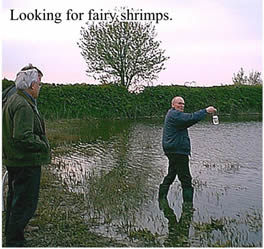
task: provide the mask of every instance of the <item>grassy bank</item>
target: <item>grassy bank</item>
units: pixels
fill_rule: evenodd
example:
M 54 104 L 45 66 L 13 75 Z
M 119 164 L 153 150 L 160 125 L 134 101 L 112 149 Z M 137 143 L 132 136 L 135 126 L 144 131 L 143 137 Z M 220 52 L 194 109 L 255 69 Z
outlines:
M 165 115 L 170 105 L 171 99 L 175 96 L 179 95 L 185 99 L 186 104 L 185 111 L 192 112 L 208 106 L 213 105 L 217 108 L 220 115 L 227 114 L 262 113 L 262 86 L 235 86 L 199 87 L 169 86 L 146 87 L 144 91 L 138 94 L 128 92 L 124 87 L 113 85 L 98 85 L 78 84 L 66 85 L 44 84 L 42 88 L 38 101 L 39 109 L 45 119 L 99 118 L 130 118 L 153 117 L 160 117 Z M 6 80 L 2 80 L 3 89 L 14 82 Z
M 25 231 L 25 236 L 28 241 L 27 247 L 124 247 L 126 245 L 105 237 L 97 235 L 89 231 L 89 221 L 85 223 L 83 216 L 86 212 L 85 207 L 87 206 L 79 204 L 84 203 L 83 195 L 73 193 L 68 191 L 67 187 L 57 181 L 57 177 L 46 167 L 42 167 L 42 173 L 40 195 L 37 211 L 35 215 L 31 220 Z M 4 231 L 5 216 L 3 212 L 2 221 L 2 231 Z M 3 245 L 4 245 L 5 238 L 4 233 L 2 233 Z

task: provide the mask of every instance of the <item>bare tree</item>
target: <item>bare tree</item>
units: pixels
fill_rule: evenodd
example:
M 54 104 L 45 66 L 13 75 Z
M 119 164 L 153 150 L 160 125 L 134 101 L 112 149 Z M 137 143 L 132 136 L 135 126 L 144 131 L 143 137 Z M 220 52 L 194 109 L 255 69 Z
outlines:
M 234 85 L 262 85 L 261 73 L 257 71 L 253 71 L 249 73 L 249 77 L 245 75 L 244 69 L 242 67 L 238 73 L 233 75 L 232 82 L 233 80 Z
M 145 82 L 150 82 L 158 78 L 157 74 L 162 70 L 164 70 L 164 63 L 169 57 L 164 56 L 165 50 L 160 49 L 161 41 L 155 41 L 156 34 L 155 27 L 151 23 L 129 22 L 121 22 L 116 20 L 112 23 L 102 22 L 90 24 L 86 22 L 86 27 L 81 27 L 81 36 L 80 41 L 78 44 L 82 51 L 81 53 L 87 64 L 87 74 L 102 83 L 115 83 L 127 87 L 125 88 L 133 87 L 137 84 Z
M 248 82 L 249 85 L 262 85 L 263 82 L 261 77 L 261 73 L 257 71 L 253 72 L 255 71 L 253 71 L 249 73 Z

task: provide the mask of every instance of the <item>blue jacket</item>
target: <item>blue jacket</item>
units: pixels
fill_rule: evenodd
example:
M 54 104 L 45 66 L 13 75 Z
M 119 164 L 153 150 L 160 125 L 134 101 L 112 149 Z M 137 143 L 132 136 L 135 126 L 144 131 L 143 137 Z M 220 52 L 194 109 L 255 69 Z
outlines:
M 185 113 L 171 108 L 168 112 L 165 119 L 163 131 L 162 144 L 165 154 L 175 153 L 176 154 L 190 155 L 191 150 L 191 146 L 187 128 L 195 124 L 206 116 L 207 113 L 205 109 L 192 113 Z

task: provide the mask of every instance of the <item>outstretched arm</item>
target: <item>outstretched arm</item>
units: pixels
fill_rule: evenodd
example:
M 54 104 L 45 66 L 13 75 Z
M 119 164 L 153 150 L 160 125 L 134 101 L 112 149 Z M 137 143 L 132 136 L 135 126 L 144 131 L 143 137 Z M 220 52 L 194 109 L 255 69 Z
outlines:
M 199 121 L 203 119 L 206 115 L 206 113 L 213 113 L 217 111 L 213 106 L 209 106 L 209 107 L 193 113 L 189 113 L 179 112 L 174 117 L 175 122 L 174 125 L 178 128 L 182 129 L 183 128 L 187 128 L 195 124 Z

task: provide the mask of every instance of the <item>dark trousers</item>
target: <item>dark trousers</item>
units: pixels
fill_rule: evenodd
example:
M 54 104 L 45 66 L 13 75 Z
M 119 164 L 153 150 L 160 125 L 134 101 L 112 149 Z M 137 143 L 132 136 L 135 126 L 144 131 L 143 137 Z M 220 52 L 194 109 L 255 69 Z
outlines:
M 34 167 L 30 166 L 28 167 L 7 167 L 8 173 L 8 193 L 7 198 L 6 221 L 5 228 L 6 242 L 6 246 L 11 247 L 20 247 L 25 245 L 24 230 L 29 221 L 33 216 L 36 210 L 38 201 L 40 184 L 41 170 L 41 166 Z
M 169 160 L 169 164 L 168 173 L 165 177 L 161 185 L 160 186 L 160 195 L 166 196 L 170 186 L 174 181 L 176 177 L 177 175 L 179 179 L 180 180 L 183 191 L 183 200 L 192 202 L 193 196 L 192 177 L 190 173 L 189 164 L 189 159 L 188 155 L 172 154 L 168 154 L 165 156 L 167 156 Z

